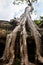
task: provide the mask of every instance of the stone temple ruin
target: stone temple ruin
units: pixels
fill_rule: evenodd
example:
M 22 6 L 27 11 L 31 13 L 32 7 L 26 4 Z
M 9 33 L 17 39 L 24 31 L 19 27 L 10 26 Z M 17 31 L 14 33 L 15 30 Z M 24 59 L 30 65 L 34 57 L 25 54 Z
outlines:
M 39 28 L 34 22 L 34 21 L 31 20 L 30 13 L 29 12 L 33 10 L 32 5 L 30 9 L 29 10 L 29 5 L 27 8 L 26 6 L 25 12 L 19 17 L 21 18 L 16 18 L 9 21 L 4 21 L 0 20 L 0 65 L 17 65 L 15 63 L 18 58 L 18 63 L 19 61 L 18 65 L 20 64 L 21 65 L 43 65 L 43 28 Z

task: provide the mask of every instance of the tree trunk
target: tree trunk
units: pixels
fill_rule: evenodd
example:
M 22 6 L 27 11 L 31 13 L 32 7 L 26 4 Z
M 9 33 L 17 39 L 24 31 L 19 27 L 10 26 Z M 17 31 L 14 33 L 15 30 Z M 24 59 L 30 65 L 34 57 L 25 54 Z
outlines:
M 23 43 L 24 55 L 24 63 L 25 65 L 29 65 L 28 57 L 27 48 L 26 38 L 26 34 L 25 25 L 23 25 Z
M 25 9 L 25 12 L 21 15 L 19 20 L 18 19 L 14 21 L 16 21 L 18 22 L 17 25 L 11 33 L 7 35 L 7 39 L 6 39 L 6 46 L 5 46 L 4 54 L 3 54 L 3 57 L 0 59 L 0 61 L 2 61 L 3 62 L 3 65 L 12 65 L 13 64 L 13 62 L 15 60 L 15 45 L 16 44 L 15 41 L 17 36 L 17 34 L 19 30 L 21 32 L 21 35 L 20 35 L 20 56 L 21 56 L 21 65 L 33 65 L 33 64 L 29 63 L 29 60 L 28 60 L 28 53 L 27 53 L 27 42 L 26 42 L 27 31 L 26 30 L 25 24 L 27 23 L 28 28 L 30 28 L 30 31 L 32 32 L 32 36 L 34 37 L 35 43 L 36 44 L 36 60 L 38 59 L 40 62 L 43 63 L 43 58 L 41 57 L 41 55 L 40 55 L 40 45 L 41 45 L 41 40 L 40 40 L 41 35 L 40 35 L 39 31 L 37 30 L 38 28 L 35 24 L 31 19 L 28 9 L 30 9 L 28 7 Z M 17 20 L 18 20 L 18 21 Z M 18 24 L 19 23 L 19 24 Z
M 23 39 L 22 34 L 21 32 L 20 41 L 20 55 L 21 61 L 21 65 L 24 65 L 24 58 L 23 47 Z

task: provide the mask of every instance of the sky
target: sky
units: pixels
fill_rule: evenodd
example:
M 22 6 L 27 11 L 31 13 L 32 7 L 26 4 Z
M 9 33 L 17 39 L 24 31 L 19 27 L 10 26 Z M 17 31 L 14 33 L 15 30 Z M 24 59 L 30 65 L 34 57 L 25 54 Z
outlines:
M 15 17 L 20 17 L 20 15 L 24 12 L 25 8 L 25 7 L 28 5 L 24 3 L 21 5 L 22 4 L 16 5 L 14 5 L 13 2 L 15 0 L 0 0 L 0 20 L 9 20 Z M 43 0 L 38 0 L 37 4 L 35 1 L 33 4 L 34 10 L 31 16 L 33 20 L 35 19 L 39 19 L 40 16 L 43 16 Z M 35 12 L 35 13 L 34 14 L 34 12 Z
M 35 12 L 36 15 L 34 15 L 34 12 L 33 15 L 34 16 L 36 17 L 34 18 L 33 16 L 33 20 L 34 19 L 39 19 L 41 15 L 42 17 L 43 15 L 43 0 L 38 0 L 38 2 L 34 2 L 33 4 L 34 8 L 34 10 L 36 13 Z

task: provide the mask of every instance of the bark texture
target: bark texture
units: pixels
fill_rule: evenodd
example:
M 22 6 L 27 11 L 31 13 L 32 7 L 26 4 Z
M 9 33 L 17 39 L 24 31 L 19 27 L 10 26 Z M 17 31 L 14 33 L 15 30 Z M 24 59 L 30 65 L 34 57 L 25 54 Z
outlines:
M 12 65 L 15 60 L 15 52 L 16 54 L 15 49 L 15 43 L 16 45 L 15 41 L 17 36 L 18 31 L 20 31 L 20 64 L 23 65 L 35 65 L 37 64 L 30 63 L 28 57 L 27 45 L 27 41 L 26 41 L 28 36 L 26 28 L 26 24 L 27 22 L 27 26 L 32 35 L 32 37 L 34 37 L 36 48 L 36 53 L 35 58 L 36 62 L 37 60 L 42 63 L 43 63 L 43 58 L 40 53 L 41 49 L 40 51 L 41 47 L 40 49 L 41 42 L 41 38 L 40 40 L 41 35 L 39 31 L 40 30 L 36 24 L 32 21 L 30 15 L 30 11 L 32 10 L 32 6 L 29 10 L 29 5 L 27 8 L 26 6 L 25 12 L 21 15 L 19 19 L 14 19 L 14 20 L 16 23 L 16 25 L 14 29 L 11 33 L 7 35 L 6 42 L 6 44 L 4 52 L 2 58 L 0 58 L 0 62 L 2 62 L 2 65 Z M 29 39 L 28 38 L 28 40 L 29 40 Z M 19 42 L 18 41 L 18 43 L 19 43 Z

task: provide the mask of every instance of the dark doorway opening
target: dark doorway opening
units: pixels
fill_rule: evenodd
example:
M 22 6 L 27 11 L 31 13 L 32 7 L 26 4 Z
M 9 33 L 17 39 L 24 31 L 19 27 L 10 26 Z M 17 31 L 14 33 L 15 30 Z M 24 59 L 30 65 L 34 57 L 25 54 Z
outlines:
M 32 38 L 27 38 L 27 46 L 28 54 L 28 58 L 30 62 L 35 62 L 35 53 L 36 47 L 34 39 L 31 37 Z
M 0 38 L 0 59 L 2 57 L 4 52 L 5 46 L 5 44 L 6 38 Z

